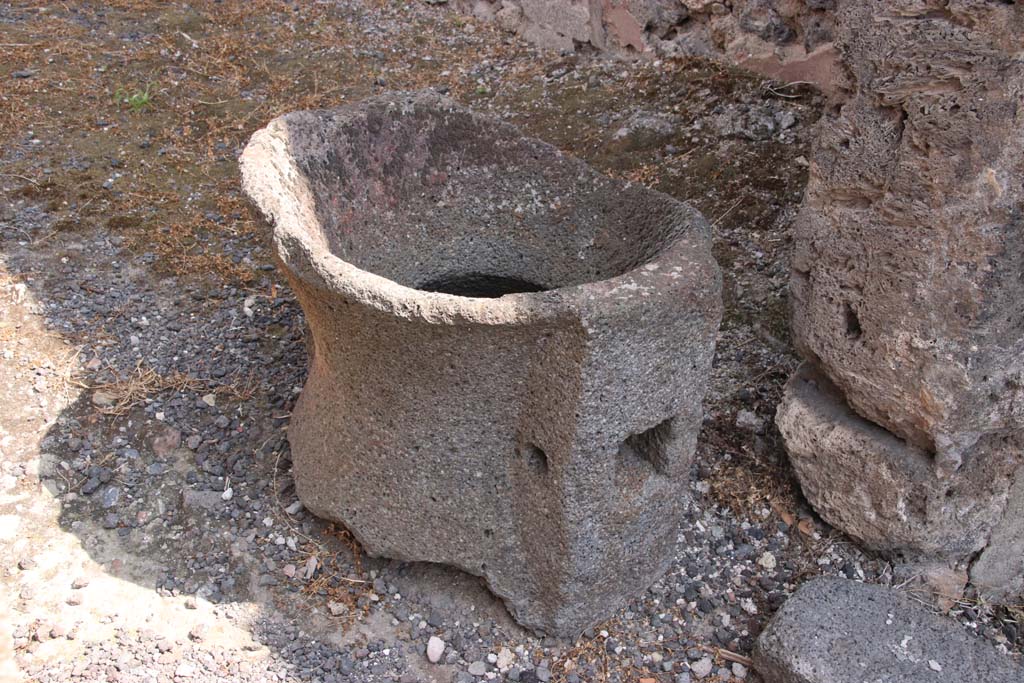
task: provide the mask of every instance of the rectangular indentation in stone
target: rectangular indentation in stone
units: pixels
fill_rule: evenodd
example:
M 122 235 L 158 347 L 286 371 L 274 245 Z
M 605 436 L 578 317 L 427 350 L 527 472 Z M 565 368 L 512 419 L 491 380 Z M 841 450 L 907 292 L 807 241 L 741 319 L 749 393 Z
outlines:
M 630 436 L 625 440 L 620 448 L 620 454 L 629 457 L 635 457 L 646 462 L 659 474 L 665 474 L 668 467 L 668 447 L 672 437 L 672 425 L 675 418 L 671 417 L 644 431 Z

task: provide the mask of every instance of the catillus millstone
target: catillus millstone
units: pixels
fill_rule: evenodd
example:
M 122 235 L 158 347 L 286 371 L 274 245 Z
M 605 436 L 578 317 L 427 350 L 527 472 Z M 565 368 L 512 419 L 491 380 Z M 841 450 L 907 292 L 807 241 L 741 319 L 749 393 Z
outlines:
M 611 178 L 500 121 L 471 112 L 434 93 L 393 93 L 335 110 L 286 114 L 255 133 L 240 159 L 245 191 L 271 223 L 278 258 L 306 315 L 309 327 L 309 376 L 288 426 L 296 485 L 303 504 L 315 514 L 345 524 L 371 555 L 452 565 L 482 577 L 523 625 L 548 633 L 574 636 L 659 578 L 673 554 L 721 311 L 720 273 L 709 251 L 709 226 L 696 209 L 650 189 Z

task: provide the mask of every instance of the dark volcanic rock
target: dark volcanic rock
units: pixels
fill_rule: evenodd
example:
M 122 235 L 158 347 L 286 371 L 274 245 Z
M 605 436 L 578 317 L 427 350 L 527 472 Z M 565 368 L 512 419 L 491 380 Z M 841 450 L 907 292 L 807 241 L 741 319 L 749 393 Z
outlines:
M 523 624 L 548 632 L 574 636 L 659 577 L 672 557 L 721 309 L 719 271 L 709 252 L 709 226 L 695 210 L 660 193 L 610 178 L 501 122 L 472 113 L 435 94 L 391 94 L 335 111 L 289 113 L 254 135 L 241 160 L 245 189 L 273 224 L 276 248 L 311 326 L 311 372 L 289 426 L 297 490 L 309 511 L 345 524 L 371 554 L 450 564 L 482 576 Z
M 754 666 L 768 683 L 861 683 L 865 681 L 898 681 L 902 683 L 933 683 L 937 681 L 956 681 L 966 683 L 1017 683 L 1024 679 L 1024 667 L 1010 657 L 999 653 L 990 645 L 969 635 L 957 623 L 935 615 L 899 591 L 842 579 L 829 578 L 812 580 L 800 588 L 782 607 L 759 637 L 754 650 Z

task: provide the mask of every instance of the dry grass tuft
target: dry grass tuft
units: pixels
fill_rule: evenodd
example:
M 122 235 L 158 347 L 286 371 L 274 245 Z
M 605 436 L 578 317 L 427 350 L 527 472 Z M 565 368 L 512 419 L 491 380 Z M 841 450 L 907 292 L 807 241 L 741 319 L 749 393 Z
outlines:
M 347 626 L 352 624 L 360 613 L 364 615 L 369 613 L 370 605 L 368 600 L 360 607 L 360 599 L 373 593 L 370 581 L 351 577 L 348 570 L 351 565 L 354 576 L 363 576 L 361 561 L 363 550 L 347 528 L 330 524 L 318 540 L 311 539 L 303 548 L 306 552 L 308 564 L 312 557 L 317 570 L 313 578 L 301 587 L 301 593 L 325 601 L 326 611 L 333 614 L 329 607 L 330 603 L 342 604 L 346 608 L 338 617 Z
M 723 418 L 713 422 L 705 428 L 701 436 L 699 448 L 712 448 L 731 455 L 729 460 L 721 460 L 708 479 L 710 497 L 717 503 L 741 517 L 760 517 L 760 511 L 765 508 L 780 509 L 794 511 L 800 508 L 800 498 L 799 487 L 791 471 L 782 466 L 782 457 L 771 458 L 753 453 L 746 437 L 736 433 L 736 429 Z M 781 456 L 781 444 L 775 443 L 770 446 L 777 456 Z
M 145 402 L 147 398 L 167 389 L 173 389 L 177 391 L 194 391 L 199 388 L 199 383 L 191 377 L 175 372 L 169 377 L 161 375 L 151 368 L 143 367 L 140 363 L 128 377 L 122 380 L 95 385 L 91 387 L 98 393 L 109 399 L 110 405 L 99 405 L 100 412 L 111 415 L 125 415 L 133 408 Z
M 91 385 L 83 383 L 78 385 L 103 394 L 106 400 L 103 405 L 98 406 L 100 412 L 110 415 L 124 415 L 137 406 L 143 404 L 151 397 L 168 390 L 179 392 L 195 392 L 205 390 L 217 395 L 225 395 L 238 400 L 248 400 L 255 392 L 255 381 L 251 375 L 240 381 L 235 380 L 227 382 L 198 378 L 176 370 L 168 375 L 162 375 L 152 368 L 144 366 L 141 362 L 126 377 L 110 382 Z

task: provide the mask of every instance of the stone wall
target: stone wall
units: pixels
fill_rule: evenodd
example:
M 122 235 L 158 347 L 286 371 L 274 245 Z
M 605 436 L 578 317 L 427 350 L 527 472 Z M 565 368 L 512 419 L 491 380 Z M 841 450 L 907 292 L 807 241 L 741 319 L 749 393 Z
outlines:
M 622 55 L 643 55 L 659 57 L 694 55 L 716 58 L 785 81 L 811 81 L 831 91 L 839 75 L 835 70 L 837 53 L 833 45 L 834 20 L 836 0 L 477 0 L 462 0 L 463 7 L 485 21 L 494 21 L 504 28 L 544 48 L 561 51 L 570 51 L 586 46 Z
M 791 382 L 777 419 L 806 496 L 824 517 L 871 547 L 910 561 L 938 562 L 964 573 L 987 595 L 998 597 L 1020 590 L 1024 573 L 1024 235 L 1024 73 L 1020 37 L 1024 28 L 1024 10 L 1011 3 L 982 0 L 866 0 L 845 3 L 837 15 L 837 45 L 852 88 L 845 102 L 823 118 L 804 203 L 796 224 L 792 287 L 794 340 L 807 364 Z

